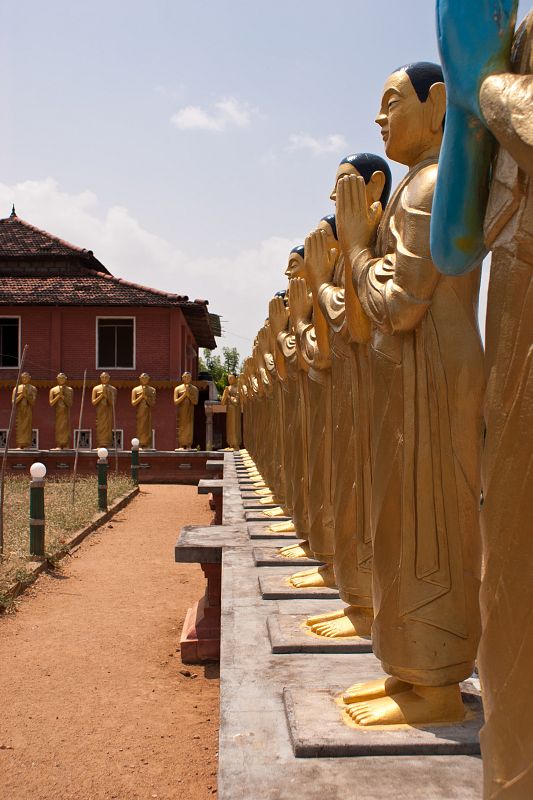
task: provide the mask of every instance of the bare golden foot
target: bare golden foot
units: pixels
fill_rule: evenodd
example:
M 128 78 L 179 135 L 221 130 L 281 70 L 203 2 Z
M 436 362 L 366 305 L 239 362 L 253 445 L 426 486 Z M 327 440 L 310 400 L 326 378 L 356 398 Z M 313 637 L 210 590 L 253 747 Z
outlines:
M 332 564 L 321 567 L 316 567 L 312 569 L 300 572 L 293 575 L 289 580 L 290 584 L 296 588 L 323 587 L 336 587 L 335 578 Z
M 465 709 L 463 704 L 459 684 L 450 686 L 438 687 L 431 687 L 413 686 L 411 690 L 390 696 L 353 704 L 348 707 L 347 712 L 356 723 L 363 726 L 407 724 L 418 725 L 462 722 L 465 717 Z
M 387 677 L 381 679 L 365 682 L 356 683 L 348 688 L 343 694 L 343 702 L 347 705 L 395 695 L 412 689 L 412 685 L 393 677 Z
M 263 480 L 261 479 L 262 480 L 254 481 L 252 483 L 252 487 L 255 491 L 257 489 L 268 488 Z
M 297 544 L 281 547 L 278 552 L 280 556 L 291 559 L 297 558 L 312 557 L 312 553 L 310 549 L 308 541 L 303 541 Z
M 266 487 L 255 490 L 255 493 L 260 496 L 264 496 L 271 495 L 271 491 L 269 487 Z
M 281 507 L 274 507 L 276 508 L 269 509 L 265 509 L 262 513 L 267 516 L 273 518 L 285 516 L 285 513 Z
M 296 531 L 295 527 L 293 522 L 289 520 L 282 522 L 273 524 L 269 527 L 268 531 L 275 533 L 295 533 Z
M 310 617 L 306 620 L 306 625 L 310 626 L 342 617 L 344 613 L 344 608 L 323 614 L 317 615 Z
M 275 501 L 272 495 L 268 495 L 270 496 L 265 496 L 259 499 L 259 503 L 262 505 L 266 505 L 271 504 Z
M 373 619 L 373 609 L 365 608 L 354 606 L 348 606 L 339 617 L 310 625 L 311 629 L 315 634 L 329 638 L 338 638 L 358 636 L 370 636 Z

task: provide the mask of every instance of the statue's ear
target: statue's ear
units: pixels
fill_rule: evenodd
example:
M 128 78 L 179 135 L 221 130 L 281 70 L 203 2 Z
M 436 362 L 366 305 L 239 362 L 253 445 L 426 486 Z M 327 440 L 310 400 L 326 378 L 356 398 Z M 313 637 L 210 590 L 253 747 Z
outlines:
M 441 82 L 432 85 L 429 91 L 428 101 L 431 105 L 431 129 L 435 133 L 442 129 L 445 115 L 446 113 L 446 91 L 445 84 Z
M 386 180 L 385 175 L 382 171 L 378 170 L 373 173 L 370 179 L 370 183 L 372 190 L 372 198 L 373 202 L 380 201 L 382 195 Z

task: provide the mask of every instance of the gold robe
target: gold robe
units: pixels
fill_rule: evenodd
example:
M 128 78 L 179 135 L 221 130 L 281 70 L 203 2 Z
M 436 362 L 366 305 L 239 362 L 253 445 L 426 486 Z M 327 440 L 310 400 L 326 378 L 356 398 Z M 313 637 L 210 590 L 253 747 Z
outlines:
M 110 448 L 113 444 L 113 410 L 117 394 L 117 389 L 109 384 L 101 384 L 94 388 L 105 395 L 103 398 L 96 406 L 96 447 L 103 447 Z
M 30 384 L 19 384 L 19 390 L 18 395 L 22 394 L 24 398 L 19 401 L 16 407 L 16 423 L 15 427 L 16 433 L 16 446 L 19 448 L 27 448 L 31 447 L 32 441 L 32 430 L 33 408 L 37 395 L 37 391 L 36 387 Z M 12 397 L 12 401 L 15 402 L 15 390 L 13 390 Z
M 319 302 L 330 328 L 332 415 L 332 494 L 334 529 L 334 571 L 341 599 L 347 604 L 368 608 L 372 606 L 372 550 L 369 511 L 371 481 L 369 455 L 363 448 L 363 443 L 368 440 L 368 378 L 362 380 L 360 363 L 367 364 L 367 345 L 350 344 L 345 309 L 344 276 L 344 259 L 338 258 L 332 283 L 322 285 L 319 294 Z
M 240 392 L 238 386 L 234 384 L 225 388 L 223 393 L 222 402 L 226 407 L 226 438 L 228 446 L 236 450 L 240 448 L 241 444 L 241 405 Z
M 533 796 L 533 694 L 530 689 L 533 658 L 533 540 L 533 114 L 533 12 L 515 37 L 512 71 L 521 76 L 501 75 L 505 88 L 498 96 L 502 104 L 494 107 L 495 118 L 482 106 L 488 124 L 502 142 L 494 172 L 485 226 L 487 244 L 493 249 L 486 326 L 486 358 L 487 388 L 485 405 L 486 437 L 482 475 L 484 499 L 481 518 L 484 550 L 484 572 L 481 595 L 483 631 L 479 652 L 479 665 L 484 693 L 485 725 L 481 733 L 486 800 L 522 800 Z
M 431 210 L 437 167 L 434 161 L 425 161 L 412 169 L 398 188 L 381 222 L 375 259 L 370 252 L 359 259 L 354 270 L 359 298 L 373 326 L 370 356 L 372 375 L 372 501 L 374 626 L 372 630 L 374 651 L 386 672 L 414 684 L 436 686 L 459 682 L 472 674 L 480 630 L 478 593 L 480 580 L 479 477 L 482 436 L 483 354 L 477 322 L 479 268 L 462 278 L 440 276 L 431 259 L 429 242 Z
M 54 406 L 55 416 L 55 445 L 59 448 L 68 448 L 70 443 L 71 426 L 70 417 L 70 410 L 72 405 L 74 393 L 72 387 L 64 385 L 55 387 L 50 390 L 50 400 L 57 394 L 61 395 Z
M 287 371 L 287 393 L 286 398 L 290 419 L 287 439 L 286 458 L 290 465 L 290 471 L 286 476 L 291 485 L 292 518 L 298 536 L 305 539 L 309 537 L 308 490 L 309 485 L 308 470 L 308 432 L 309 428 L 308 417 L 309 408 L 305 370 L 299 353 L 295 335 L 291 333 L 279 333 L 278 344 L 285 359 Z
M 192 384 L 188 385 L 189 395 L 178 406 L 177 435 L 178 447 L 190 449 L 192 447 L 194 435 L 194 407 L 198 404 L 199 396 L 199 389 Z M 175 388 L 175 398 L 179 397 L 185 393 L 186 389 L 184 383 Z
M 132 391 L 142 393 L 143 397 L 136 407 L 136 434 L 142 448 L 149 448 L 152 444 L 152 409 L 156 401 L 156 389 L 148 385 L 140 386 Z
M 323 358 L 319 349 L 314 325 L 310 322 L 300 326 L 297 335 L 302 356 L 309 368 L 307 375 L 307 393 L 309 405 L 308 424 L 308 494 L 309 544 L 315 558 L 326 563 L 333 563 L 334 551 L 334 537 L 331 476 L 332 464 L 332 430 L 331 361 Z

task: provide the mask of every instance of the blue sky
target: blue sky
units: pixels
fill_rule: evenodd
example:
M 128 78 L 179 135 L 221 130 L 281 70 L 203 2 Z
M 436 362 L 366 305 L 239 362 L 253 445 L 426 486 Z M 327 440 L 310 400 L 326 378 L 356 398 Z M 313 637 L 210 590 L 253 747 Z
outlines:
M 328 198 L 338 161 L 350 151 L 383 149 L 375 121 L 382 84 L 390 71 L 408 61 L 437 59 L 432 0 L 356 2 L 352 0 L 272 0 L 262 3 L 237 0 L 195 0 L 112 1 L 21 0 L 4 5 L 0 35 L 0 100 L 3 110 L 0 127 L 0 216 L 7 216 L 13 200 L 20 216 L 93 251 L 113 273 L 147 285 L 209 299 L 212 310 L 223 315 L 226 334 L 222 344 L 236 345 L 244 355 L 266 312 L 268 297 L 284 285 L 286 254 L 333 208 Z M 521 17 L 532 4 L 522 0 Z

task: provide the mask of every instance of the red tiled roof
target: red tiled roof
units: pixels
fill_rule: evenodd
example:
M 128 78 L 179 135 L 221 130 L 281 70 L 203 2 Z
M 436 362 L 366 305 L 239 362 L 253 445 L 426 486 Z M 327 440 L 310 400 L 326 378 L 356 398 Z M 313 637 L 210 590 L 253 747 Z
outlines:
M 199 346 L 213 349 L 216 345 L 207 302 L 199 300 L 192 302 L 187 297 L 153 289 L 102 273 L 94 273 L 80 276 L 2 276 L 0 283 L 0 306 L 34 305 L 49 306 L 165 306 L 179 306 L 183 313 Z
M 75 258 L 84 260 L 88 268 L 109 272 L 95 257 L 92 251 L 79 247 L 34 226 L 18 217 L 13 210 L 8 218 L 0 219 L 0 259 L 10 259 Z

